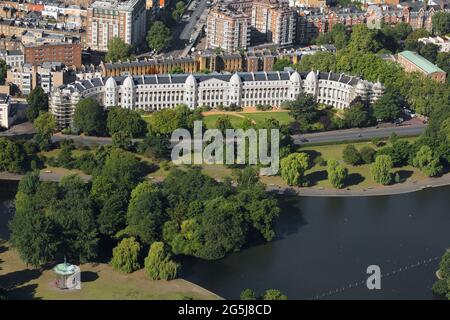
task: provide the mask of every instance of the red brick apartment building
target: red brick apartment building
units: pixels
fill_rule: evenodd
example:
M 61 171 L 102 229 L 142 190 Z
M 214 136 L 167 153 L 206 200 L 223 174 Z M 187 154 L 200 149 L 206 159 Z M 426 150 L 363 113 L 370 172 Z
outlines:
M 25 63 L 35 65 L 41 65 L 45 62 L 59 62 L 67 66 L 81 67 L 81 55 L 82 49 L 80 43 L 47 43 L 42 45 L 24 45 L 23 50 Z

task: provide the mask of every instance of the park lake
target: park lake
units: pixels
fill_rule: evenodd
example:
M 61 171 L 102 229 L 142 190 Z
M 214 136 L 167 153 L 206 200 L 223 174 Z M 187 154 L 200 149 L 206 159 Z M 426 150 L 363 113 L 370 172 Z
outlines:
M 259 294 L 270 288 L 280 289 L 292 299 L 437 299 L 431 291 L 440 257 L 450 245 L 450 215 L 448 209 L 450 205 L 450 187 L 441 187 L 401 195 L 366 197 L 280 197 L 282 213 L 276 225 L 277 237 L 273 242 L 253 245 L 218 261 L 206 261 L 184 257 L 181 277 L 205 288 L 227 299 L 239 298 L 240 291 L 250 287 Z M 0 238 L 8 239 L 7 223 L 11 216 L 10 210 L 17 183 L 0 182 Z M 382 271 L 381 290 L 368 290 L 364 282 L 368 277 L 366 270 L 369 265 L 378 265 Z

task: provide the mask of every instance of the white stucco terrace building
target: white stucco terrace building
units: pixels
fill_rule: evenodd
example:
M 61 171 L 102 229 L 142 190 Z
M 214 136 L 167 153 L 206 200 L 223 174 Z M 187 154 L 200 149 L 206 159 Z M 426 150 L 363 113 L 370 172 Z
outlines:
M 276 108 L 280 107 L 284 101 L 296 99 L 300 92 L 304 92 L 314 95 L 319 103 L 329 105 L 339 109 L 348 108 L 351 102 L 359 95 L 364 100 L 373 102 L 385 92 L 382 83 L 372 83 L 353 76 L 328 72 L 317 72 L 301 73 L 292 71 L 222 74 L 190 74 L 156 75 L 101 78 L 96 78 L 79 81 L 58 87 L 52 91 L 50 99 L 50 108 L 60 127 L 66 127 L 71 123 L 76 104 L 80 99 L 90 97 L 97 99 L 100 104 L 106 107 L 117 106 L 130 109 L 140 109 L 148 111 L 173 108 L 182 103 L 192 109 L 203 106 L 214 108 L 220 105 L 228 106 L 233 104 L 243 107 L 252 107 L 258 105 L 270 105 Z

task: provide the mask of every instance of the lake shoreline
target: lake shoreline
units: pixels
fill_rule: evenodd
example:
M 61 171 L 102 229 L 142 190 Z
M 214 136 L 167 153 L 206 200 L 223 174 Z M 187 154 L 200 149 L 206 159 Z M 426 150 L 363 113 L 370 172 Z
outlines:
M 368 188 L 360 190 L 334 189 L 307 187 L 288 187 L 276 185 L 268 185 L 266 190 L 272 192 L 285 195 L 291 195 L 313 197 L 353 197 L 376 196 L 385 196 L 409 193 L 420 191 L 425 189 L 441 187 L 450 185 L 450 172 L 439 177 L 433 178 L 428 178 L 416 181 L 408 181 L 398 184 L 384 186 L 380 186 L 373 188 Z

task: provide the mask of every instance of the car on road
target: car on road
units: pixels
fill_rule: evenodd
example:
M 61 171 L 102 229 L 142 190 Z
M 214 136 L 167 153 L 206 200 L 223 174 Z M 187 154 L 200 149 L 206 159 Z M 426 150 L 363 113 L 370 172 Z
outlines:
M 304 138 L 301 138 L 300 141 L 303 142 L 308 142 L 308 139 Z

